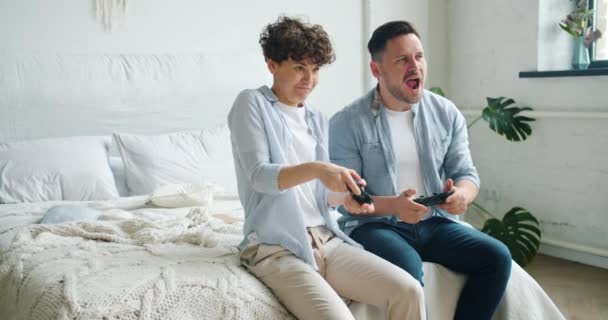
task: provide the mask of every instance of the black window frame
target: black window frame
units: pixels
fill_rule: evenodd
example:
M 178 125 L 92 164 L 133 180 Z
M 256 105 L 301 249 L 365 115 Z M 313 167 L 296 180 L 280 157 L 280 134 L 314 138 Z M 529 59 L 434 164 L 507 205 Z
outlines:
M 608 59 L 602 60 L 594 60 L 596 42 L 593 42 L 588 49 L 589 51 L 589 55 L 591 59 L 590 64 L 588 68 L 608 68 Z M 589 10 L 595 10 L 595 0 L 589 0 L 588 2 Z M 596 18 L 596 12 L 594 11 L 593 20 L 593 28 L 595 28 L 597 19 Z M 601 30 L 602 32 L 602 37 L 607 37 L 608 35 L 608 30 Z

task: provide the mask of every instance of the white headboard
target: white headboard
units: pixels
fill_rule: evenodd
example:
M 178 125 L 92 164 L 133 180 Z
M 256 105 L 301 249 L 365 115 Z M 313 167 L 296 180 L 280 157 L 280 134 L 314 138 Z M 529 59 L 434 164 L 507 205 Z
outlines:
M 225 122 L 227 114 L 238 92 L 246 88 L 253 88 L 270 83 L 271 77 L 265 66 L 261 52 L 252 52 L 173 55 L 108 55 L 10 54 L 0 53 L 0 142 L 78 135 L 108 135 L 113 132 L 156 133 L 205 128 Z

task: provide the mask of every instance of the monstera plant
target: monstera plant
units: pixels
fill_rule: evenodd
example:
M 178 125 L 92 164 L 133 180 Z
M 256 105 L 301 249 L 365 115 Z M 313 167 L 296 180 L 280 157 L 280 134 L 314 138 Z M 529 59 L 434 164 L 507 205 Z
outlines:
M 509 249 L 513 258 L 521 267 L 530 263 L 537 253 L 540 245 L 541 232 L 538 220 L 526 209 L 519 207 L 513 207 L 500 219 L 476 202 L 472 202 L 472 207 L 476 208 L 475 212 L 481 215 L 486 220 L 481 230 L 504 243 Z M 492 98 L 487 96 L 487 106 L 483 109 L 482 114 L 466 125 L 469 130 L 478 120 L 482 119 L 489 123 L 489 128 L 498 134 L 513 142 L 525 140 L 533 132 L 529 123 L 535 119 L 520 114 L 525 111 L 532 111 L 531 107 L 519 107 L 513 99 L 502 97 Z M 431 91 L 445 97 L 443 90 L 434 86 Z

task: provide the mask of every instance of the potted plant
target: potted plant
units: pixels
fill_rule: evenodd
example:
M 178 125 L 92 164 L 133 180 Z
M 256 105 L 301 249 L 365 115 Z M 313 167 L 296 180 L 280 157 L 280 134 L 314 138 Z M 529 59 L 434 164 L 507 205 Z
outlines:
M 484 220 L 482 231 L 504 243 L 509 249 L 514 260 L 522 267 L 531 262 L 538 252 L 540 245 L 541 232 L 538 220 L 527 210 L 518 206 L 511 208 L 500 220 L 477 202 L 472 202 L 473 211 L 481 216 Z M 534 110 L 530 107 L 518 107 L 513 99 L 502 97 L 493 98 L 487 97 L 487 106 L 482 110 L 482 114 L 466 125 L 468 130 L 481 119 L 489 123 L 489 128 L 500 135 L 504 136 L 507 140 L 515 142 L 525 140 L 533 132 L 529 123 L 536 119 L 521 115 L 521 112 Z M 438 87 L 434 87 L 429 90 L 444 97 L 444 91 Z
M 574 10 L 567 15 L 559 24 L 560 28 L 575 38 L 572 62 L 573 69 L 585 69 L 589 66 L 590 62 L 589 52 L 587 48 L 595 41 L 601 37 L 601 31 L 593 28 L 593 10 L 589 10 L 587 0 L 579 0 Z

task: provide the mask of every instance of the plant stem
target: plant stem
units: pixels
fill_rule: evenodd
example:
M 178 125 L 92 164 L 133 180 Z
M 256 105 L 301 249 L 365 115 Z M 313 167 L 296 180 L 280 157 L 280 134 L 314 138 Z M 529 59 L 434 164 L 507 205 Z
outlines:
M 470 124 L 467 125 L 467 129 L 471 128 L 478 120 L 482 118 L 482 115 L 479 116 L 473 120 Z
M 482 212 L 487 216 L 485 217 L 489 217 L 497 219 L 496 217 L 483 207 L 475 202 L 470 203 L 476 208 Z

